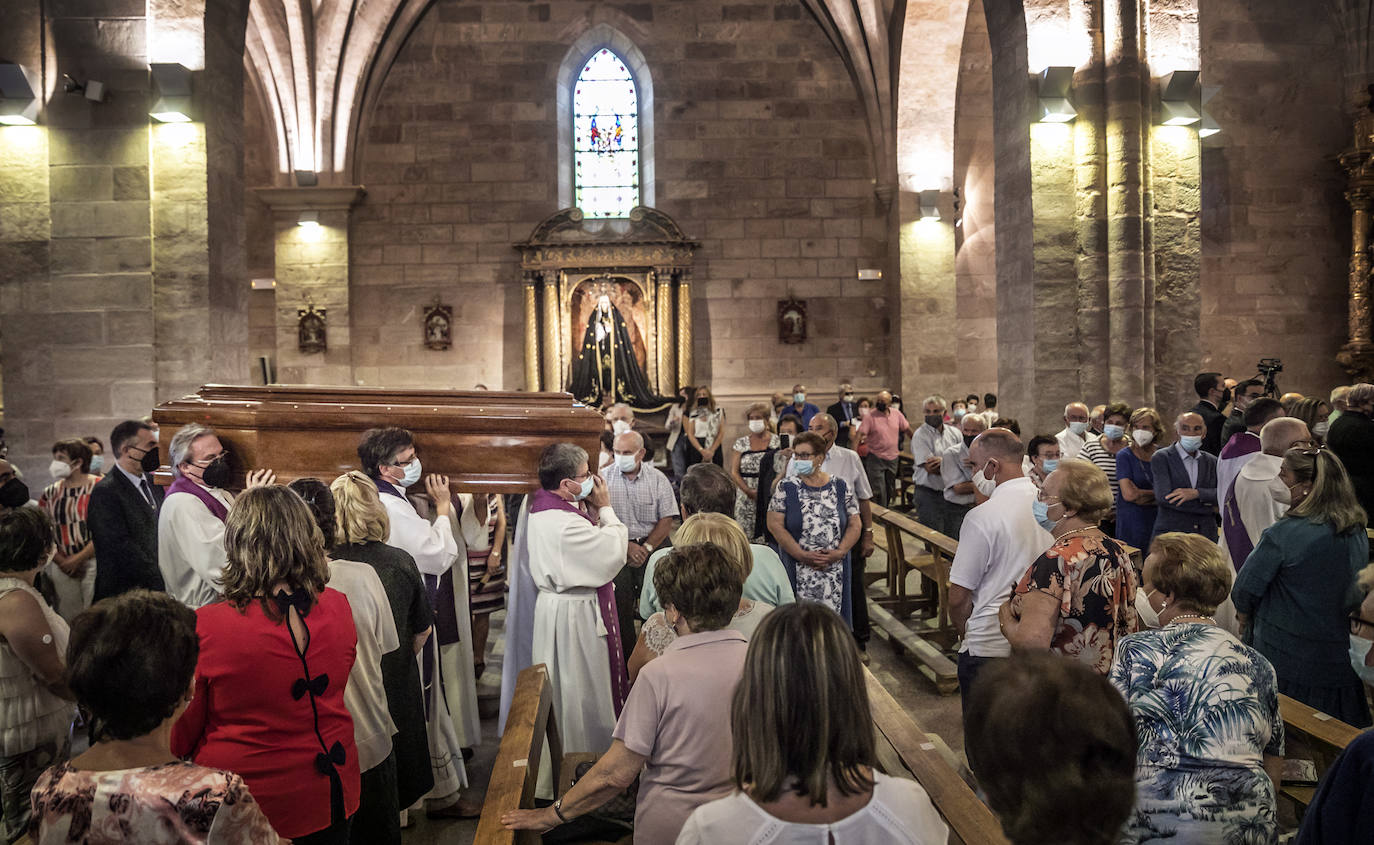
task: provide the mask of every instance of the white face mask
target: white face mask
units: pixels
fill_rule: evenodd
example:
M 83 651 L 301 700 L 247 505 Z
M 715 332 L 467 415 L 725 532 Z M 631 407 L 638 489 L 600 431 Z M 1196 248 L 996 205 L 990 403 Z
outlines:
M 1138 446 L 1143 447 L 1148 445 L 1153 442 L 1155 436 L 1153 430 L 1137 429 L 1132 432 L 1132 437 Z
M 1139 620 L 1144 627 L 1155 629 L 1161 628 L 1159 612 L 1154 609 L 1149 600 L 1149 595 L 1155 591 L 1147 593 L 1143 586 L 1138 586 L 1135 597 L 1134 604 Z
M 73 470 L 72 465 L 54 458 L 49 465 L 50 473 L 54 480 L 63 480 L 69 477 Z
M 751 432 L 755 434 L 762 433 L 766 427 L 765 421 L 761 419 L 752 419 L 748 421 L 748 427 Z
M 623 473 L 632 473 L 637 469 L 638 459 L 633 455 L 629 455 L 615 454 L 615 461 L 617 468 Z
M 1351 634 L 1349 654 L 1352 668 L 1365 684 L 1374 685 L 1374 667 L 1365 665 L 1365 661 L 1369 652 L 1374 645 L 1374 641 Z
M 851 393 L 847 393 L 842 396 L 844 403 L 854 403 L 854 395 Z
M 997 485 L 995 478 L 988 478 L 985 473 L 990 467 L 990 460 L 982 469 L 973 474 L 972 481 L 977 491 L 986 497 L 990 498 L 995 490 Z
M 617 436 L 629 432 L 631 429 L 631 424 L 624 420 L 616 420 L 612 422 L 612 431 Z

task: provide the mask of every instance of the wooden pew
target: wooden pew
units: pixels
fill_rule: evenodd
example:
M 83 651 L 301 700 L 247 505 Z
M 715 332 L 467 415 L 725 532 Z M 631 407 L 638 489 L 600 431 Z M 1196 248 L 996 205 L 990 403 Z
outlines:
M 950 694 L 958 690 L 957 667 L 946 652 L 955 642 L 955 634 L 949 618 L 948 595 L 948 572 L 958 545 L 955 541 L 918 523 L 906 514 L 872 505 L 874 522 L 882 529 L 883 547 L 887 555 L 887 597 L 875 599 L 875 605 L 870 607 L 870 618 L 893 642 L 917 659 L 919 670 L 931 680 L 941 694 Z M 931 595 L 914 597 L 907 594 L 906 577 L 912 568 L 920 572 L 931 589 Z M 904 619 L 914 610 L 927 610 L 933 621 L 913 631 Z M 907 536 L 922 545 L 925 552 L 911 555 L 906 552 Z
M 538 845 L 541 836 L 535 831 L 509 831 L 501 826 L 500 815 L 507 810 L 532 808 L 545 739 L 549 743 L 554 782 L 558 782 L 561 748 L 551 708 L 552 691 L 545 664 L 537 664 L 521 671 L 518 676 L 506 725 L 483 804 L 473 845 Z
M 1319 776 L 1323 774 L 1348 743 L 1360 735 L 1363 731 L 1280 693 L 1279 702 L 1286 733 L 1286 756 L 1290 758 L 1313 759 Z M 1300 811 L 1305 810 L 1315 795 L 1316 787 L 1296 784 L 1284 784 L 1280 789 L 1280 794 L 1294 802 Z
M 865 669 L 871 711 L 880 746 L 885 746 L 925 790 L 951 830 L 949 842 L 971 845 L 1010 845 L 1002 832 L 1000 823 L 990 809 L 982 803 L 959 774 L 940 753 L 939 746 L 887 691 L 872 673 Z M 902 772 L 889 771 L 894 776 Z

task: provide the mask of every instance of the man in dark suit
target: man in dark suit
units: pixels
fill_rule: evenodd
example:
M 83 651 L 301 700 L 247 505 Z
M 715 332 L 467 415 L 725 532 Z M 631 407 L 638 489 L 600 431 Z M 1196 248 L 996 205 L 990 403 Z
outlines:
M 1199 398 L 1199 403 L 1190 411 L 1202 417 L 1206 429 L 1201 450 L 1215 457 L 1223 446 L 1222 431 L 1226 421 L 1226 415 L 1220 410 L 1231 400 L 1221 373 L 1209 372 L 1200 374 L 1195 379 L 1195 390 Z
M 146 423 L 130 420 L 118 424 L 111 433 L 110 448 L 116 459 L 104 477 L 93 489 L 87 510 L 87 519 L 99 561 L 93 599 L 98 600 L 139 588 L 163 590 L 164 584 L 158 564 L 157 523 L 163 493 L 150 477 L 159 464 L 157 442 L 152 428 Z
M 1374 386 L 1366 382 L 1355 385 L 1350 391 L 1347 399 L 1348 407 L 1330 426 L 1327 437 L 1327 444 L 1345 466 L 1354 486 L 1357 497 L 1368 513 L 1374 513 Z
M 1152 536 L 1168 532 L 1194 533 L 1216 542 L 1218 535 L 1217 458 L 1201 449 L 1206 430 L 1204 420 L 1197 412 L 1186 412 L 1178 417 L 1175 426 L 1179 441 L 1171 446 L 1158 450 L 1151 460 L 1158 511 Z
M 834 444 L 846 448 L 851 448 L 851 427 L 857 427 L 860 415 L 852 384 L 848 383 L 841 383 L 839 390 L 839 401 L 831 405 L 826 412 L 838 423 L 838 430 Z
M 1220 442 L 1223 449 L 1236 434 L 1247 431 L 1248 427 L 1244 421 L 1246 409 L 1256 400 L 1264 396 L 1264 385 L 1262 380 L 1253 378 L 1238 383 L 1234 390 L 1234 398 L 1232 411 L 1223 426 Z

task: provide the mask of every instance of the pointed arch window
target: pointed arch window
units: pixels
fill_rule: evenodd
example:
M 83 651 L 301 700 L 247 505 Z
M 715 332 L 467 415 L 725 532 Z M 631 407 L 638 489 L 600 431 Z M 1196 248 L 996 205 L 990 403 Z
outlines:
M 575 204 L 587 218 L 608 218 L 627 217 L 632 209 L 640 204 L 640 143 L 638 99 L 634 77 L 621 57 L 607 47 L 595 52 L 581 70 L 574 84 L 573 104 L 574 170 Z

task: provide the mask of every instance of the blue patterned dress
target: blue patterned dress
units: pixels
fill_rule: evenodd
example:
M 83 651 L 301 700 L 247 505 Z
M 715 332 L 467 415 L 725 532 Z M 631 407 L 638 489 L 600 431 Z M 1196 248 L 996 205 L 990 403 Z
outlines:
M 1124 694 L 1135 720 L 1139 744 L 1136 773 L 1137 804 L 1119 840 L 1124 845 L 1159 843 L 1198 845 L 1269 845 L 1277 841 L 1274 788 L 1263 768 L 1263 755 L 1283 755 L 1284 733 L 1274 670 L 1263 656 L 1219 627 L 1197 623 L 1176 624 L 1123 637 L 1109 679 Z

